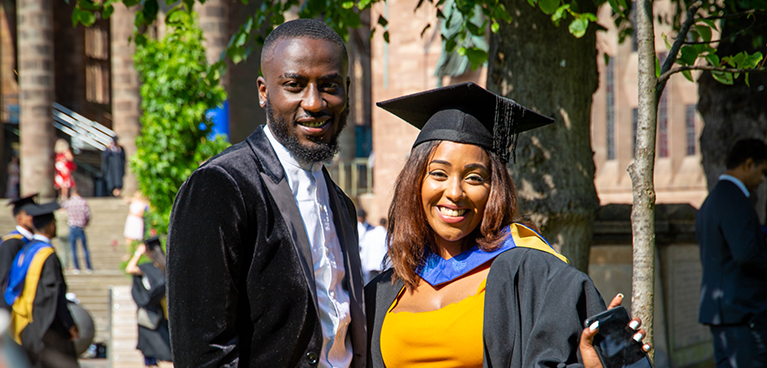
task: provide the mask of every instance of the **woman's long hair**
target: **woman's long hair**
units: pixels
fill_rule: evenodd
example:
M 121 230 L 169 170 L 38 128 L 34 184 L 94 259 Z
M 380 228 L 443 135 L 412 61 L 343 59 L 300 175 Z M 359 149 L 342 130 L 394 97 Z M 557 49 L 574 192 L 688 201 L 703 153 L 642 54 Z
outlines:
M 166 259 L 165 254 L 159 245 L 152 248 L 150 252 L 150 257 L 153 261 L 156 266 L 165 274 L 166 268 Z
M 442 141 L 427 141 L 415 147 L 397 178 L 393 200 L 389 210 L 387 235 L 388 257 L 394 269 L 394 279 L 402 279 L 408 289 L 412 290 L 419 284 L 416 271 L 425 261 L 425 247 L 438 254 L 435 237 L 437 236 L 430 227 L 423 210 L 421 191 L 431 155 Z M 498 247 L 504 239 L 503 229 L 514 221 L 517 215 L 517 200 L 515 187 L 505 166 L 494 153 L 486 151 L 490 159 L 490 192 L 482 220 L 478 226 L 468 237 L 468 244 L 477 244 L 482 250 L 490 251 Z

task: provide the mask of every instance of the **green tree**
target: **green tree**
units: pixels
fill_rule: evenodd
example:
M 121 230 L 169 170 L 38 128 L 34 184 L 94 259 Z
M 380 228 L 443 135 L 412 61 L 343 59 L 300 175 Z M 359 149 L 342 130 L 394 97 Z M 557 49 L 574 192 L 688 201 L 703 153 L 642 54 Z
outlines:
M 228 146 L 228 142 L 220 136 L 210 140 L 212 122 L 206 116 L 206 111 L 222 104 L 226 95 L 217 78 L 207 78 L 208 66 L 202 40 L 202 32 L 196 22 L 196 14 L 182 6 L 172 10 L 166 15 L 167 33 L 161 40 L 137 37 L 137 51 L 134 58 L 141 81 L 142 131 L 137 140 L 138 149 L 130 164 L 136 174 L 141 192 L 149 200 L 152 212 L 151 222 L 161 233 L 166 233 L 172 205 L 179 187 L 199 165 Z

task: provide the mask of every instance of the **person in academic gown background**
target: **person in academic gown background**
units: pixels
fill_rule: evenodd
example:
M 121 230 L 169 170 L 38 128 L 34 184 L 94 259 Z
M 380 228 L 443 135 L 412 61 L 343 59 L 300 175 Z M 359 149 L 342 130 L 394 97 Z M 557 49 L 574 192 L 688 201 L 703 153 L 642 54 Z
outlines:
M 145 240 L 143 244 L 139 245 L 133 256 L 126 267 L 126 272 L 133 276 L 132 296 L 138 307 L 144 311 L 139 310 L 138 337 L 137 349 L 141 351 L 144 356 L 145 367 L 156 367 L 158 361 L 172 361 L 169 336 L 165 290 L 165 257 L 158 237 L 155 236 Z M 138 262 L 142 255 L 146 255 L 153 261 L 140 264 Z
M 389 212 L 388 239 L 388 256 L 393 267 L 372 280 L 366 287 L 366 302 L 370 348 L 368 368 L 425 367 L 601 367 L 591 343 L 598 326 L 583 327 L 583 320 L 606 309 L 604 303 L 589 277 L 568 264 L 565 257 L 557 253 L 533 227 L 520 222 L 514 185 L 506 169 L 514 134 L 553 123 L 552 119 L 529 110 L 511 100 L 494 94 L 473 83 L 464 83 L 377 103 L 383 108 L 422 130 L 399 177 Z M 609 307 L 617 306 L 623 298 L 619 294 Z
M 49 367 L 62 368 L 79 367 L 73 341 L 79 337 L 79 331 L 67 306 L 66 292 L 67 286 L 64 279 L 60 262 L 50 242 L 56 235 L 56 227 L 54 211 L 61 207 L 55 202 L 42 205 L 28 205 L 25 209 L 32 218 L 34 230 L 33 240 L 20 251 L 15 258 L 8 279 L 8 283 L 3 296 L 7 304 L 12 306 L 11 321 L 9 332 L 13 339 L 23 347 L 34 367 Z
M 15 229 L 3 237 L 0 246 L 0 291 L 4 290 L 13 260 L 22 247 L 31 241 L 33 237 L 33 230 L 32 217 L 28 215 L 24 207 L 31 204 L 35 204 L 34 198 L 38 195 L 34 194 L 26 197 L 12 199 L 8 202 L 8 206 L 12 206 L 12 213 L 17 225 Z M 10 311 L 10 305 L 9 307 L 1 297 L 0 299 L 0 308 Z

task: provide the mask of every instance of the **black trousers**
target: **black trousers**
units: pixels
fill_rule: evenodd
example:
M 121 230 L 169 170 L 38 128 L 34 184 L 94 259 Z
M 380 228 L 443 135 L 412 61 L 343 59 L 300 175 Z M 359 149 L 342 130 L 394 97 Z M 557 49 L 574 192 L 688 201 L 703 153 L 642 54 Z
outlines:
M 739 325 L 709 325 L 714 339 L 714 356 L 717 368 L 767 368 L 767 326 L 751 322 L 747 324 Z

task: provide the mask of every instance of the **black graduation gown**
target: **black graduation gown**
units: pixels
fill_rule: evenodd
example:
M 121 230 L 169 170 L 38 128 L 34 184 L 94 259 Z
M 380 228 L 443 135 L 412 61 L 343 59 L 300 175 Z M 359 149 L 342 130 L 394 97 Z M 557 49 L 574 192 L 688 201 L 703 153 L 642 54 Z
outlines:
M 172 361 L 168 326 L 168 322 L 165 317 L 161 303 L 165 295 L 165 276 L 161 270 L 151 263 L 138 265 L 142 272 L 148 279 L 150 288 L 146 289 L 142 281 L 142 276 L 133 276 L 132 296 L 138 307 L 147 309 L 163 316 L 158 326 L 155 330 L 139 325 L 138 328 L 138 340 L 137 349 L 141 350 L 144 357 L 151 357 L 165 361 Z
M 52 253 L 45 261 L 42 269 L 35 296 L 32 313 L 33 321 L 22 330 L 20 336 L 22 345 L 34 367 L 54 367 L 58 368 L 79 367 L 76 354 L 69 330 L 75 324 L 67 305 L 66 294 L 67 286 L 64 279 L 60 262 L 56 254 Z
M 123 181 L 125 162 L 125 151 L 121 148 L 117 151 L 113 151 L 109 149 L 105 150 L 102 154 L 102 173 L 109 195 L 111 195 L 112 190 L 116 188 L 123 188 Z
M 22 249 L 25 244 L 24 240 L 20 238 L 10 238 L 0 243 L 0 291 L 4 292 L 13 261 L 20 250 Z M 11 310 L 0 293 L 0 307 L 9 311 Z
M 578 351 L 578 343 L 585 318 L 605 310 L 604 302 L 588 276 L 551 254 L 534 249 L 517 247 L 500 254 L 493 262 L 486 283 L 483 330 L 484 354 L 484 367 L 567 367 L 572 368 L 581 367 Z M 392 270 L 388 270 L 371 281 L 366 287 L 366 302 L 370 348 L 368 368 L 385 368 L 380 348 L 380 331 L 386 312 L 404 285 L 400 279 L 392 285 Z

